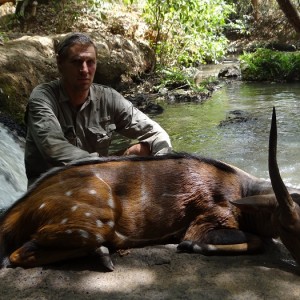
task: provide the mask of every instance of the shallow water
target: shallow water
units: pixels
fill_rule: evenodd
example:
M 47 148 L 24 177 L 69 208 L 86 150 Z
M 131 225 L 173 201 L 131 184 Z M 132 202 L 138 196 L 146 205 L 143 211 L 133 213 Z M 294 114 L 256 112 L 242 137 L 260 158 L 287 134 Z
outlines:
M 170 134 L 174 149 L 180 151 L 193 152 L 201 155 L 223 160 L 239 167 L 250 173 L 259 177 L 268 178 L 267 161 L 269 132 L 272 112 L 272 107 L 276 106 L 278 127 L 278 160 L 280 169 L 285 182 L 300 187 L 300 151 L 299 147 L 300 139 L 300 84 L 279 84 L 251 83 L 233 82 L 233 83 L 215 92 L 212 98 L 203 104 L 181 104 L 165 106 L 165 112 L 155 118 Z M 247 122 L 233 123 L 222 126 L 218 125 L 228 117 L 230 111 L 242 110 L 250 118 Z
M 169 132 L 175 150 L 195 153 L 201 155 L 223 160 L 237 166 L 258 177 L 268 178 L 267 161 L 268 139 L 272 109 L 274 105 L 277 111 L 278 129 L 278 160 L 283 179 L 287 183 L 295 187 L 300 187 L 300 84 L 274 84 L 234 82 L 213 93 L 212 98 L 203 104 L 187 104 L 165 105 L 164 113 L 154 118 Z M 0 124 L 0 208 L 7 206 L 17 199 L 26 189 L 27 183 L 24 167 L 24 149 L 21 143 L 17 142 L 9 132 Z M 241 110 L 249 116 L 250 120 L 239 123 L 229 123 L 223 126 L 219 126 L 220 122 L 225 120 L 229 113 L 235 110 Z

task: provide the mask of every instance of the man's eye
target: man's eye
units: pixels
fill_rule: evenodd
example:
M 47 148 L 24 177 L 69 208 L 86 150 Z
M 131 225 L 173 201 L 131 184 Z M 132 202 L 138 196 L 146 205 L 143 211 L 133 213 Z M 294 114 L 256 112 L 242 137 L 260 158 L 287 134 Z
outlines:
M 82 61 L 80 60 L 72 60 L 71 63 L 75 65 L 81 65 L 82 63 Z
M 87 65 L 90 66 L 94 66 L 95 65 L 95 61 L 93 60 L 89 60 L 88 62 L 87 60 Z

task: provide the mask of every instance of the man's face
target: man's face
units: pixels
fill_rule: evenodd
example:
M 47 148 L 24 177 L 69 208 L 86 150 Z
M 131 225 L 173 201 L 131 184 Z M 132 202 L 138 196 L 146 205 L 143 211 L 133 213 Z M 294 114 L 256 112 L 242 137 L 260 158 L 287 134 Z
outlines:
M 93 81 L 96 69 L 96 55 L 94 47 L 91 45 L 74 44 L 69 48 L 65 60 L 58 57 L 57 62 L 59 71 L 61 75 L 65 87 L 74 91 L 84 91 L 88 90 Z

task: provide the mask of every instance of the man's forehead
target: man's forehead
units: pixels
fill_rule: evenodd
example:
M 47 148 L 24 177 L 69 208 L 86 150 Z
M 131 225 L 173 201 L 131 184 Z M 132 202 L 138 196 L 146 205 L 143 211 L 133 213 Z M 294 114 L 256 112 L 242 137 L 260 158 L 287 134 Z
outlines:
M 96 57 L 96 55 L 95 48 L 91 45 L 77 44 L 75 44 L 71 46 L 68 51 L 69 57 Z

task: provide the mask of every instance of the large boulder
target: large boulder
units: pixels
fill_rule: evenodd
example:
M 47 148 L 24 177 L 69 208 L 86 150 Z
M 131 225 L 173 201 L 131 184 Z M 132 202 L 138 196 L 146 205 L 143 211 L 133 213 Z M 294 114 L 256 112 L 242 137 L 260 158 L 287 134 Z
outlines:
M 52 36 L 24 36 L 20 38 L 6 42 L 0 46 L 0 111 L 13 116 L 18 122 L 22 122 L 28 98 L 33 88 L 40 83 L 52 80 L 59 76 L 56 66 L 55 56 L 52 45 L 65 35 L 54 35 Z M 117 88 L 125 83 L 130 83 L 133 78 L 151 70 L 154 64 L 155 56 L 152 50 L 144 43 L 126 39 L 119 35 L 103 36 L 96 32 L 90 34 L 98 48 L 98 54 L 97 71 L 95 77 L 95 82 L 112 86 Z

